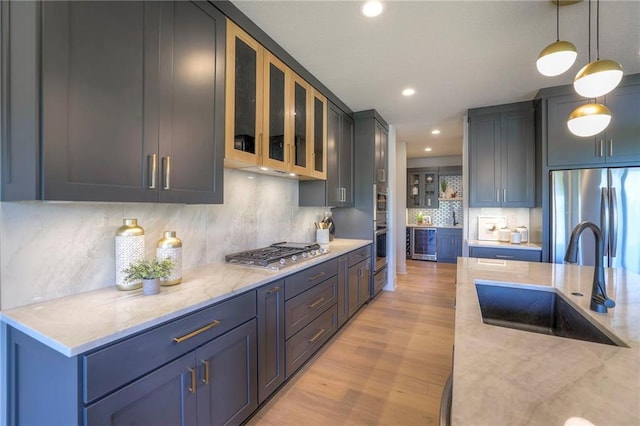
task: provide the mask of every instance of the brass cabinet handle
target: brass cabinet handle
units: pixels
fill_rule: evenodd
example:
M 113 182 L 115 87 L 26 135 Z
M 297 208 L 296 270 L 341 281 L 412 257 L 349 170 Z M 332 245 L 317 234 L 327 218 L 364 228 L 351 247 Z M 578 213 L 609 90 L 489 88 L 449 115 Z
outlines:
M 258 141 L 259 139 L 258 145 L 258 149 L 257 151 L 258 157 L 261 161 L 263 157 L 263 150 L 262 146 L 263 142 L 263 135 L 261 132 L 259 135 Z
M 196 391 L 196 369 L 194 368 L 190 368 L 189 371 L 190 372 L 191 384 L 189 388 L 188 389 L 190 393 L 194 394 Z
M 326 299 L 323 297 L 319 297 L 316 301 L 309 305 L 308 304 L 308 308 L 312 309 L 314 308 L 324 301 Z
M 207 360 L 203 360 L 202 363 L 204 366 L 204 378 L 202 379 L 202 383 L 205 384 L 209 384 L 210 378 L 210 368 L 209 363 Z
M 278 286 L 275 287 L 267 291 L 267 294 L 271 294 L 279 292 L 281 288 Z
M 309 343 L 313 343 L 324 334 L 325 330 L 324 328 L 321 328 L 313 337 L 308 340 Z
M 153 153 L 155 154 L 148 155 L 147 158 L 148 188 L 153 189 L 157 188 L 156 187 L 157 163 L 157 154 Z
M 603 140 L 599 140 L 599 157 L 603 157 L 604 155 L 604 151 Z
M 173 338 L 174 343 L 180 343 L 185 341 L 191 338 L 208 330 L 217 326 L 222 322 L 218 320 L 216 320 L 200 328 L 182 336 Z
M 162 158 L 163 180 L 163 189 L 165 190 L 169 190 L 170 188 L 171 161 L 170 156 L 167 156 Z
M 319 278 L 320 278 L 325 275 L 325 272 L 323 271 L 313 276 L 308 278 L 308 281 L 313 281 Z

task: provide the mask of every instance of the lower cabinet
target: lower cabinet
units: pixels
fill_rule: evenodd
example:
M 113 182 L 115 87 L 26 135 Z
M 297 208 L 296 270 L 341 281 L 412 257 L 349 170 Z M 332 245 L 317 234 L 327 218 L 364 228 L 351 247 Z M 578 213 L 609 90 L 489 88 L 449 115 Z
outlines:
M 376 272 L 372 280 L 371 295 L 371 299 L 381 292 L 384 286 L 387 281 L 388 270 L 386 266 L 381 270 Z
M 9 425 L 28 424 L 68 424 L 101 425 L 129 424 L 214 425 L 240 425 L 290 377 L 369 299 L 371 280 L 371 246 L 366 246 L 252 290 L 118 341 L 73 357 L 68 357 L 6 324 L 2 324 L 4 364 L 3 387 L 7 410 L 0 423 Z
M 511 260 L 515 260 L 535 262 L 541 262 L 541 251 L 532 249 L 506 248 L 475 247 L 474 247 L 469 247 L 469 257 Z
M 240 424 L 257 408 L 256 365 L 256 319 L 249 322 L 187 354 L 93 404 L 85 408 L 85 424 L 92 425 L 140 424 L 207 425 L 229 425 Z
M 436 243 L 437 247 L 437 261 L 447 263 L 456 263 L 459 256 L 462 256 L 462 229 L 438 228 Z
M 258 403 L 264 402 L 285 380 L 284 331 L 284 281 L 280 280 L 261 287 L 257 291 L 258 365 Z

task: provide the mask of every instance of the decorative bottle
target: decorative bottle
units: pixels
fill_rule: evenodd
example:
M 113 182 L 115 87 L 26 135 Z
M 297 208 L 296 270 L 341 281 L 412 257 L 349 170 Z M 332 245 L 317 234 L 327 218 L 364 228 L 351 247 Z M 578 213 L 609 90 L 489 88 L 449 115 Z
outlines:
M 123 225 L 116 231 L 115 238 L 115 265 L 116 287 L 120 290 L 134 290 L 142 287 L 142 281 L 130 282 L 126 282 L 126 274 L 122 271 L 126 269 L 133 263 L 144 259 L 145 248 L 144 229 L 138 225 L 137 219 L 123 219 Z
M 171 273 L 166 280 L 161 280 L 160 284 L 164 286 L 176 285 L 180 283 L 182 279 L 182 241 L 176 237 L 176 231 L 165 231 L 163 234 L 163 238 L 158 241 L 156 251 L 156 257 L 159 259 L 164 259 L 168 258 L 173 260 L 174 266 Z

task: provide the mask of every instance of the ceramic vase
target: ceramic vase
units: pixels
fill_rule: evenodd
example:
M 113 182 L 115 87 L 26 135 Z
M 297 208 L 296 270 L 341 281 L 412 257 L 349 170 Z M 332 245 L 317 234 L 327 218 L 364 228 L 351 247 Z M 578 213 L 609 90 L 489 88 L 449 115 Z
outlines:
M 144 229 L 138 225 L 137 219 L 123 219 L 123 225 L 116 231 L 115 238 L 115 267 L 116 287 L 120 290 L 134 290 L 142 287 L 142 281 L 130 282 L 126 282 L 126 274 L 122 271 L 128 268 L 132 264 L 143 259 L 145 250 Z
M 160 281 L 161 285 L 166 286 L 175 285 L 180 283 L 182 278 L 182 241 L 176 237 L 176 231 L 165 231 L 163 234 L 163 238 L 158 241 L 156 251 L 156 257 L 159 259 L 170 259 L 174 261 L 174 266 L 170 274 L 167 278 Z

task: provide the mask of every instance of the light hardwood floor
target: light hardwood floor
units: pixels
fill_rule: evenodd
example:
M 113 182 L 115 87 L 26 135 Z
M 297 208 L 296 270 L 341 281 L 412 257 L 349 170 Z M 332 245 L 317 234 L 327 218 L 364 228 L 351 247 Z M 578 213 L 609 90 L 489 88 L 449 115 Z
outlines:
M 323 349 L 252 418 L 248 424 L 253 426 L 322 425 L 429 425 L 438 423 L 440 398 L 444 384 L 451 370 L 454 333 L 455 265 L 420 261 L 407 261 L 407 275 L 398 275 L 396 291 L 390 292 L 384 291 L 351 319 Z

